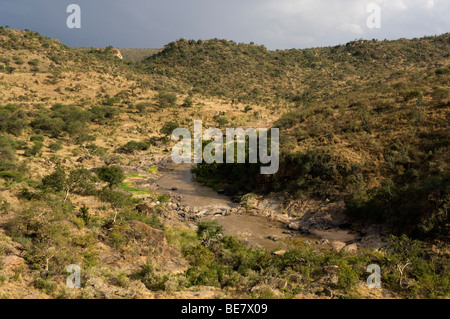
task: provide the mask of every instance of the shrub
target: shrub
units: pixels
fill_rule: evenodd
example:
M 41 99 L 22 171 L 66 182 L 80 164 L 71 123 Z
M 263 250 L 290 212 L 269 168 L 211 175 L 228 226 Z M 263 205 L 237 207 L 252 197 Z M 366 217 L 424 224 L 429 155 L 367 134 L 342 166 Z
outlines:
M 22 172 L 15 170 L 2 170 L 4 171 L 0 171 L 0 178 L 2 178 L 8 180 L 12 180 L 16 182 L 20 182 L 23 181 L 24 177 L 24 175 Z
M 137 109 L 139 113 L 143 114 L 147 113 L 147 111 L 148 107 L 152 104 L 145 102 L 141 102 L 136 105 L 136 109 Z
M 16 69 L 15 67 L 7 66 L 6 65 L 6 69 L 5 67 L 7 73 L 10 74 L 12 74 Z
M 176 94 L 168 92 L 159 92 L 156 97 L 156 100 L 158 104 L 161 108 L 166 108 L 176 106 L 177 98 Z
M 173 121 L 169 121 L 164 124 L 160 131 L 160 133 L 165 135 L 166 137 L 170 136 L 175 129 L 179 127 L 179 125 L 177 122 Z
M 66 124 L 63 119 L 59 118 L 52 118 L 47 115 L 42 114 L 37 116 L 34 120 L 32 120 L 30 124 L 32 128 L 40 130 L 50 135 L 51 137 L 56 138 L 60 136 L 66 128 Z
M 210 243 L 219 239 L 223 236 L 222 232 L 224 228 L 215 220 L 211 220 L 213 221 L 202 221 L 198 223 L 198 227 L 197 234 L 204 245 L 209 246 Z
M 422 100 L 422 98 L 423 96 L 421 91 L 419 90 L 408 90 L 403 93 L 403 94 L 405 101 L 408 101 L 414 99 Z
M 96 172 L 101 181 L 107 182 L 110 188 L 111 189 L 115 187 L 122 182 L 125 178 L 123 171 L 120 167 L 116 166 L 105 166 L 98 168 Z
M 355 286 L 359 278 L 359 276 L 357 272 L 349 265 L 344 260 L 339 266 L 337 273 L 339 286 L 347 292 L 351 291 Z
M 65 190 L 67 186 L 66 175 L 66 173 L 64 168 L 60 166 L 58 166 L 53 173 L 52 173 L 48 175 L 43 178 L 41 184 L 43 189 L 48 190 L 50 190 L 58 192 Z
M 189 108 L 193 106 L 193 100 L 191 98 L 187 97 L 183 102 L 182 106 L 188 108 Z
M 33 145 L 31 148 L 27 148 L 24 155 L 27 156 L 35 156 L 40 155 L 42 149 L 44 145 L 43 143 L 38 141 L 34 141 L 33 144 Z
M 42 135 L 33 135 L 35 136 L 31 136 L 30 141 L 34 142 L 35 141 L 40 142 L 44 142 L 44 136 Z
M 147 150 L 150 148 L 150 144 L 146 142 L 131 141 L 119 148 L 119 152 L 129 154 L 134 152 L 135 151 L 142 151 Z
M 54 151 L 55 152 L 61 150 L 63 148 L 62 141 L 57 141 L 55 142 L 50 144 L 49 146 L 50 150 Z
M 142 266 L 140 271 L 136 274 L 138 278 L 142 281 L 148 290 L 155 291 L 165 290 L 166 286 L 166 282 L 170 279 L 167 275 L 163 275 L 156 272 L 152 264 L 148 262 Z
M 40 60 L 38 59 L 35 59 L 28 61 L 28 64 L 31 66 L 37 67 L 40 63 Z

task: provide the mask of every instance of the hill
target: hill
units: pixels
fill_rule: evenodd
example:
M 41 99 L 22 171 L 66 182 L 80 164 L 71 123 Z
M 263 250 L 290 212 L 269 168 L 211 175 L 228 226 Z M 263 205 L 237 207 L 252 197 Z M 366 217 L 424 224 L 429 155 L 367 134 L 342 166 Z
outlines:
M 111 48 L 76 50 L 32 31 L 0 29 L 0 295 L 5 298 L 220 298 L 444 298 L 449 296 L 448 244 L 449 166 L 449 35 L 394 41 L 356 41 L 342 46 L 302 50 L 268 51 L 264 47 L 221 40 L 196 41 L 178 40 L 143 61 L 120 60 L 112 55 Z M 385 245 L 378 249 L 361 249 L 356 245 L 339 249 L 322 241 L 312 242 L 293 234 L 290 240 L 272 239 L 287 249 L 273 252 L 250 247 L 233 237 L 226 236 L 218 223 L 200 221 L 195 207 L 180 207 L 179 199 L 166 189 L 156 188 L 174 143 L 167 138 L 174 127 L 191 127 L 195 119 L 201 119 L 205 127 L 278 127 L 281 132 L 281 164 L 279 174 L 264 178 L 255 173 L 259 165 L 198 165 L 196 174 L 201 181 L 236 196 L 238 208 L 226 212 L 251 216 L 258 213 L 256 198 L 272 204 L 273 195 L 281 197 L 281 219 L 320 215 L 326 207 L 343 208 L 325 211 L 332 220 L 347 213 L 351 228 L 359 237 L 382 227 Z M 383 269 L 383 289 L 375 291 L 365 287 L 367 264 L 376 263 Z M 66 288 L 67 266 L 75 263 L 82 267 L 82 289 Z
M 144 49 L 138 48 L 140 49 L 130 48 L 119 48 L 124 60 L 130 61 L 137 62 L 141 61 L 148 57 L 158 53 L 161 49 Z M 83 51 L 88 51 L 95 50 L 95 48 L 79 47 L 73 47 L 73 49 Z
M 288 191 L 295 198 L 313 196 L 323 199 L 346 200 L 348 210 L 355 218 L 389 224 L 398 231 L 431 236 L 448 233 L 449 177 L 449 62 L 450 34 L 409 40 L 403 39 L 392 41 L 361 40 L 334 47 L 270 52 L 264 47 L 214 39 L 206 41 L 180 40 L 169 44 L 159 53 L 144 60 L 143 65 L 152 74 L 173 79 L 188 92 L 221 97 L 235 102 L 264 105 L 273 112 L 286 113 L 272 125 L 281 130 L 281 167 L 277 175 L 262 178 L 250 165 L 242 165 L 241 169 L 236 169 L 236 165 L 202 165 L 197 170 L 197 176 L 210 179 L 210 184 L 227 184 L 231 193 L 257 191 Z
M 449 34 L 440 36 L 409 40 L 404 39 L 393 41 L 360 40 L 332 47 L 299 50 L 269 51 L 263 46 L 252 45 L 217 39 L 204 41 L 197 41 L 180 39 L 165 46 L 161 52 L 144 60 L 143 65 L 150 73 L 165 76 L 172 79 L 176 79 L 183 89 L 208 95 L 222 97 L 235 102 L 250 103 L 262 103 L 273 107 L 317 101 L 330 95 L 334 96 L 385 81 L 396 72 L 406 72 L 410 70 L 422 70 L 431 67 L 438 68 L 448 64 L 448 56 Z

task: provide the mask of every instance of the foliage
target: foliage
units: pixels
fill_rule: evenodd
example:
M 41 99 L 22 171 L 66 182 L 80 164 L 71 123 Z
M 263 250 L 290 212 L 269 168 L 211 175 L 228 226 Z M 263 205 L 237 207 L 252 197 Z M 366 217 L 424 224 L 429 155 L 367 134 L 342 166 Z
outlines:
M 98 168 L 96 172 L 99 178 L 103 181 L 107 183 L 111 189 L 119 185 L 125 178 L 123 171 L 120 167 L 116 166 L 112 165 L 114 166 L 105 166 Z

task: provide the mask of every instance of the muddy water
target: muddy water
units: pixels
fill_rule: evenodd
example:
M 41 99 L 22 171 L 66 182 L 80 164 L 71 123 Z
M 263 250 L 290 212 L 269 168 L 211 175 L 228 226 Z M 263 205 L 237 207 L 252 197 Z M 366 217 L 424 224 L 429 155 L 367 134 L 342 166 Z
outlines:
M 306 236 L 288 229 L 281 223 L 269 220 L 268 218 L 259 216 L 251 216 L 247 214 L 234 214 L 227 216 L 205 216 L 203 220 L 217 220 L 223 227 L 224 235 L 234 236 L 251 246 L 263 248 L 270 250 L 280 249 L 286 246 L 283 242 L 284 239 L 294 236 L 309 242 L 313 242 L 319 239 L 326 239 L 330 241 L 339 241 L 348 242 L 354 239 L 354 235 L 350 235 L 345 231 L 312 231 L 310 236 Z M 179 203 L 182 205 L 192 207 L 199 209 L 219 207 L 229 207 L 230 209 L 238 205 L 232 202 L 229 197 L 220 194 L 208 187 L 202 185 L 196 181 L 193 175 L 190 171 L 192 165 L 188 164 L 178 164 L 159 169 L 162 176 L 158 181 L 159 188 L 172 196 L 179 197 Z
M 218 206 L 228 206 L 231 208 L 238 206 L 230 200 L 227 196 L 221 195 L 212 189 L 202 185 L 196 181 L 194 176 L 190 171 L 192 165 L 183 163 L 176 165 L 171 165 L 165 168 L 159 169 L 163 176 L 158 182 L 159 187 L 166 190 L 170 194 L 176 196 L 181 196 L 180 204 L 192 207 L 205 207 L 217 205 Z
M 284 227 L 281 223 L 271 222 L 266 217 L 256 216 L 252 216 L 245 214 L 240 215 L 236 214 L 237 215 L 223 216 L 210 216 L 205 218 L 205 220 L 217 220 L 223 227 L 224 231 L 224 235 L 234 236 L 243 242 L 254 247 L 263 248 L 270 250 L 282 249 L 287 245 L 279 240 L 281 240 L 289 237 L 290 231 Z

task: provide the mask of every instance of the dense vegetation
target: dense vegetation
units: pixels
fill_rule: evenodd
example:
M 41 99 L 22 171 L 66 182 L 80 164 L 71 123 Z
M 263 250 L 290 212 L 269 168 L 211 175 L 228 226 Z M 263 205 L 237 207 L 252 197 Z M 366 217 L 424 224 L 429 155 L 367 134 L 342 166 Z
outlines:
M 422 68 L 416 66 L 428 62 L 428 56 L 418 54 L 413 58 L 406 55 L 403 63 L 411 64 L 407 71 L 395 71 L 384 69 L 377 71 L 362 65 L 361 73 L 354 70 L 355 75 L 360 73 L 363 80 L 348 90 L 342 90 L 321 98 L 320 101 L 299 99 L 273 126 L 280 129 L 280 139 L 281 155 L 279 172 L 272 176 L 260 176 L 258 164 L 201 164 L 195 171 L 200 180 L 211 185 L 229 184 L 229 190 L 235 193 L 257 189 L 261 191 L 278 191 L 287 190 L 295 197 L 313 196 L 324 199 L 345 200 L 350 215 L 356 219 L 392 225 L 397 232 L 405 232 L 417 236 L 434 237 L 448 234 L 448 208 L 450 204 L 450 168 L 449 163 L 450 111 L 449 68 L 436 63 L 434 67 Z M 402 52 L 410 52 L 418 45 L 430 44 L 429 40 L 393 41 L 392 47 L 376 52 L 380 56 L 394 48 Z M 450 41 L 447 35 L 430 41 L 449 48 Z M 359 55 L 348 56 L 347 67 L 351 66 Z M 381 43 L 369 42 L 364 48 L 377 47 Z M 323 87 L 329 79 L 323 79 L 318 87 Z M 339 48 L 334 50 L 336 60 L 340 55 Z M 449 55 L 438 49 L 442 58 Z M 344 48 L 353 48 L 354 43 Z
M 332 47 L 300 50 L 269 51 L 263 46 L 216 39 L 204 41 L 198 41 L 181 39 L 166 45 L 162 51 L 143 60 L 144 67 L 153 74 L 176 80 L 185 89 L 198 93 L 226 98 L 235 102 L 250 103 L 261 103 L 276 107 L 288 104 L 304 104 L 330 96 L 334 96 L 383 82 L 396 71 L 404 71 L 412 67 L 416 70 L 433 66 L 438 69 L 448 58 L 449 35 L 410 40 L 403 39 L 396 41 L 359 40 Z
M 303 50 L 269 51 L 263 47 L 221 40 L 197 41 L 178 40 L 142 62 L 122 61 L 112 56 L 109 49 L 75 50 L 28 30 L 22 32 L 0 28 L 0 223 L 0 286 L 16 282 L 23 288 L 21 277 L 27 277 L 32 287 L 52 297 L 70 297 L 62 282 L 67 264 L 78 263 L 84 268 L 83 282 L 100 278 L 116 288 L 128 288 L 136 280 L 150 291 L 173 293 L 204 285 L 225 289 L 230 296 L 264 298 L 291 298 L 300 293 L 317 293 L 316 286 L 331 287 L 338 298 L 357 297 L 358 283 L 365 281 L 367 264 L 375 263 L 383 267 L 383 287 L 402 296 L 436 298 L 449 296 L 448 243 L 449 173 L 449 35 L 410 40 L 386 41 L 356 41 L 334 47 Z M 262 105 L 280 117 L 272 126 L 281 130 L 281 169 L 276 175 L 261 177 L 258 164 L 201 164 L 195 169 L 198 179 L 216 188 L 240 195 L 250 192 L 286 191 L 286 198 L 315 198 L 345 201 L 349 213 L 355 220 L 389 224 L 397 234 L 382 251 L 334 252 L 318 249 L 293 240 L 283 254 L 248 247 L 231 237 L 223 236 L 220 226 L 213 223 L 197 223 L 198 230 L 163 224 L 171 198 L 166 194 L 155 194 L 126 180 L 141 177 L 137 174 L 126 174 L 122 167 L 140 167 L 150 174 L 157 174 L 157 166 L 142 167 L 141 158 L 146 154 L 168 154 L 168 137 L 174 128 L 191 124 L 193 118 L 208 119 L 210 125 L 231 126 L 240 118 L 264 121 L 254 109 Z M 161 271 L 159 244 L 145 242 L 137 224 L 163 233 L 189 263 L 186 269 L 174 274 Z M 244 103 L 243 112 L 234 114 L 203 109 L 200 101 L 212 96 L 231 101 L 233 111 L 239 102 Z M 11 256 L 19 245 L 24 252 L 25 264 L 15 269 L 13 275 L 4 275 L 3 256 Z M 111 259 L 115 262 L 119 259 L 136 262 L 124 271 L 112 270 L 105 266 Z M 89 294 L 89 287 L 83 287 L 82 298 L 107 298 L 101 294 Z M 433 246 L 417 239 L 443 239 Z M 143 256 L 156 258 L 137 268 Z M 92 78 L 96 88 L 84 86 Z M 331 275 L 333 283 L 321 281 Z

